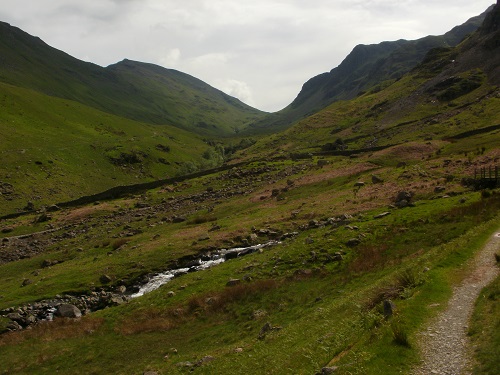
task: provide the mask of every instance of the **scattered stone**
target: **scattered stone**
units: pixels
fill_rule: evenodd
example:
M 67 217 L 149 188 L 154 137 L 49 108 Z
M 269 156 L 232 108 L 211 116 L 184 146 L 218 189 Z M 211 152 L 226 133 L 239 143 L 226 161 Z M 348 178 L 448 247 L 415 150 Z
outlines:
M 384 317 L 388 318 L 392 316 L 394 313 L 395 307 L 394 303 L 390 300 L 384 300 L 383 304 L 384 316 Z
M 372 183 L 375 184 L 379 184 L 384 182 L 384 180 L 378 176 L 377 175 L 373 175 L 371 176 L 372 180 Z
M 10 227 L 6 227 L 2 229 L 1 232 L 2 233 L 6 234 L 12 232 L 14 229 Z
M 112 280 L 113 279 L 109 276 L 105 274 L 103 275 L 101 275 L 99 279 L 102 284 L 106 284 L 111 282 Z
M 358 187 L 359 188 L 364 186 L 366 184 L 362 181 L 359 181 L 355 183 L 354 186 L 354 187 Z
M 332 374 L 337 371 L 338 367 L 336 366 L 332 366 L 334 367 L 326 367 L 322 368 L 320 375 L 327 375 Z
M 402 191 L 397 194 L 397 195 L 394 202 L 395 202 L 395 206 L 399 208 L 403 208 L 409 206 L 412 198 L 412 193 L 407 191 Z
M 235 353 L 242 353 L 243 352 L 243 348 L 239 347 L 234 349 Z
M 62 304 L 57 307 L 55 314 L 55 315 L 60 317 L 67 318 L 80 318 L 82 315 L 81 311 L 75 306 L 71 304 Z
M 110 298 L 109 301 L 108 305 L 111 306 L 116 306 L 121 305 L 125 303 L 125 300 L 120 296 L 114 296 Z
M 436 186 L 434 190 L 435 193 L 440 193 L 445 191 L 447 189 L 443 186 Z
M 24 279 L 22 283 L 22 285 L 23 287 L 29 285 L 33 283 L 34 282 L 30 279 Z
M 356 238 L 353 238 L 349 239 L 346 243 L 346 245 L 349 247 L 354 247 L 360 244 L 361 243 L 360 239 Z
M 311 238 L 311 237 L 307 237 L 309 238 L 306 238 L 305 243 L 309 245 L 314 243 L 314 239 Z
M 258 320 L 264 318 L 266 315 L 267 317 L 267 312 L 264 310 L 259 309 L 259 310 L 254 311 L 252 314 L 252 319 L 254 320 Z
M 190 368 L 194 367 L 194 364 L 191 362 L 187 361 L 185 362 L 181 362 L 177 363 L 178 368 L 179 367 Z
M 226 286 L 230 287 L 235 286 L 241 284 L 241 280 L 239 279 L 230 279 L 226 284 Z
M 12 321 L 8 323 L 6 327 L 8 330 L 13 331 L 22 330 L 23 328 L 20 324 L 14 321 Z
M 379 219 L 389 215 L 392 213 L 389 212 L 384 212 L 380 214 L 374 216 L 375 219 Z
M 53 218 L 46 213 L 42 213 L 35 221 L 35 223 L 41 223 L 49 221 Z
M 33 202 L 30 201 L 26 203 L 28 204 L 24 207 L 24 210 L 29 211 L 33 211 L 35 210 L 35 206 Z
M 259 334 L 258 338 L 261 339 L 261 340 L 265 338 L 265 336 L 268 332 L 272 330 L 272 325 L 268 322 L 267 321 L 261 329 L 259 333 Z
M 203 358 L 196 362 L 196 366 L 201 366 L 207 363 L 211 362 L 215 360 L 215 357 L 209 355 L 204 357 Z
M 127 289 L 126 286 L 122 285 L 121 285 L 117 287 L 116 290 L 117 293 L 123 294 L 125 293 Z
M 168 295 L 166 296 L 170 298 L 175 296 L 175 292 L 174 291 L 170 291 L 166 294 Z
M 172 218 L 172 222 L 175 223 L 181 223 L 186 221 L 187 219 L 185 217 L 181 216 L 175 216 Z
M 55 212 L 60 210 L 61 208 L 58 206 L 54 204 L 55 205 L 48 206 L 46 209 L 47 212 Z

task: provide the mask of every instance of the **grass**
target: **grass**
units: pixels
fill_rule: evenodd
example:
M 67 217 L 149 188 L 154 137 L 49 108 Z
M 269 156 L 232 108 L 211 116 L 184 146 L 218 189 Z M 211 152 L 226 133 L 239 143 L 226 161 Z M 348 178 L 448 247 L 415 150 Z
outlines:
M 482 290 L 476 304 L 469 330 L 469 334 L 474 348 L 474 374 L 493 374 L 497 369 L 500 358 L 500 322 L 499 318 L 500 314 L 498 301 L 500 296 L 500 277 L 497 277 L 491 284 Z
M 51 222 L 33 224 L 36 215 L 1 222 L 13 231 L 0 234 L 2 254 L 32 245 L 29 241 L 17 243 L 10 236 L 32 233 L 53 226 L 55 232 L 32 237 L 44 245 L 39 255 L 0 265 L 1 309 L 72 292 L 88 292 L 101 289 L 100 275 L 110 275 L 109 289 L 123 283 L 129 286 L 148 274 L 173 267 L 202 253 L 241 245 L 247 241 L 263 242 L 282 233 L 299 232 L 275 247 L 225 262 L 219 267 L 175 278 L 162 288 L 119 306 L 98 311 L 77 321 L 62 321 L 0 336 L 1 373 L 31 374 L 60 373 L 142 373 L 149 370 L 164 374 L 190 373 L 188 362 L 196 364 L 195 373 L 317 373 L 324 366 L 338 366 L 338 374 L 407 374 L 419 360 L 415 334 L 443 309 L 454 285 L 462 278 L 464 266 L 497 227 L 500 195 L 494 190 L 485 195 L 460 186 L 461 177 L 470 177 L 475 167 L 494 165 L 499 155 L 493 140 L 482 149 L 486 134 L 473 134 L 467 139 L 449 140 L 454 134 L 498 123 L 497 103 L 487 83 L 449 103 L 435 102 L 414 93 L 427 79 L 416 72 L 377 92 L 368 92 L 352 101 L 336 103 L 280 134 L 258 141 L 233 160 L 258 160 L 224 171 L 117 200 L 51 213 Z M 209 147 L 200 139 L 168 127 L 152 127 L 111 116 L 74 103 L 40 96 L 33 92 L 3 85 L 4 97 L 0 134 L 12 132 L 10 143 L 2 145 L 8 168 L 0 181 L 13 181 L 19 196 L 5 205 L 12 210 L 33 194 L 36 204 L 44 204 L 53 198 L 85 193 L 113 184 L 155 178 L 187 167 L 175 161 L 195 162 Z M 485 360 L 486 353 L 497 345 L 494 331 L 497 319 L 495 285 L 484 292 L 488 297 L 479 301 L 471 336 L 479 342 L 477 354 L 486 374 L 498 356 Z M 383 150 L 346 157 L 322 155 L 295 161 L 289 157 L 291 153 L 309 153 L 340 137 L 351 148 L 365 148 L 371 141 L 379 145 L 399 144 Z M 402 190 L 412 192 L 411 206 L 401 209 L 393 208 L 394 199 Z M 142 169 L 133 163 L 124 169 L 109 159 L 143 160 Z M 392 317 L 383 315 L 383 302 L 389 299 L 396 305 Z M 41 268 L 44 259 L 60 261 L 51 267 Z M 70 154 L 63 147 L 73 142 L 78 153 Z M 166 159 L 170 164 L 153 162 L 144 155 Z M 384 183 L 371 183 L 371 174 L 382 176 Z M 230 279 L 242 279 L 238 286 L 226 286 Z M 358 238 L 359 245 L 347 246 L 351 238 Z M 365 181 L 363 188 L 353 190 L 357 181 Z M 46 195 L 49 184 L 59 190 Z M 26 152 L 15 148 L 24 141 Z M 21 287 L 27 277 L 34 283 Z M 187 218 L 182 222 L 173 221 L 175 216 Z M 83 163 L 94 160 L 93 169 Z M 11 120 L 20 125 L 12 130 Z M 470 147 L 482 153 L 470 154 Z M 2 318 L 0 329 L 8 323 Z M 58 136 L 64 127 L 65 138 Z M 407 166 L 397 166 L 402 159 Z

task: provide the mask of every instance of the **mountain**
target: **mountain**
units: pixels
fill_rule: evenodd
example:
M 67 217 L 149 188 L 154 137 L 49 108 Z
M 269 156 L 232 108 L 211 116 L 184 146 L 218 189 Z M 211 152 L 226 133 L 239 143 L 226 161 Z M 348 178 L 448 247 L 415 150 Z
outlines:
M 294 101 L 282 111 L 273 114 L 253 125 L 254 130 L 264 128 L 275 130 L 284 129 L 296 121 L 322 109 L 335 101 L 352 99 L 366 91 L 374 88 L 386 81 L 394 82 L 417 65 L 432 48 L 456 46 L 464 37 L 477 29 L 483 21 L 486 15 L 492 8 L 491 6 L 487 11 L 478 16 L 472 18 L 441 36 L 428 36 L 414 41 L 400 40 L 370 45 L 357 45 L 338 67 L 312 78 L 303 85 L 302 89 Z
M 498 6 L 488 13 L 482 26 L 474 33 L 467 37 L 456 47 L 441 47 L 430 50 L 412 70 L 398 79 L 348 100 L 336 101 L 325 108 L 304 118 L 288 129 L 256 144 L 254 152 L 267 152 L 269 156 L 279 154 L 331 154 L 344 155 L 355 154 L 362 150 L 371 150 L 405 144 L 409 142 L 425 142 L 433 140 L 452 140 L 471 152 L 485 144 L 492 145 L 500 140 L 494 131 L 500 127 L 500 114 L 498 110 L 498 87 L 500 83 L 500 32 L 498 28 Z M 471 135 L 488 134 L 488 139 L 471 142 Z
M 500 278 L 496 277 L 500 254 L 498 246 L 500 195 L 494 173 L 500 159 L 500 4 L 486 18 L 481 28 L 455 47 L 441 47 L 429 51 L 420 63 L 398 80 L 350 99 L 336 102 L 278 134 L 263 137 L 239 154 L 241 163 L 145 189 L 115 197 L 90 196 L 85 205 L 80 201 L 0 219 L 0 355 L 3 374 L 62 374 L 368 374 L 461 373 L 465 351 L 470 358 L 470 374 L 498 374 Z M 95 172 L 119 173 L 88 152 L 101 147 L 114 159 L 127 147 L 160 152 L 167 159 L 175 152 L 190 151 L 192 133 L 167 127 L 140 124 L 70 101 L 1 83 L 0 139 L 11 142 L 1 161 L 12 170 L 0 178 L 0 197 L 17 194 L 12 179 L 22 180 L 35 195 L 41 187 L 29 181 L 37 167 L 43 172 L 46 187 L 57 188 L 52 179 L 64 172 L 67 185 L 83 177 L 88 185 L 99 184 L 104 175 Z M 439 341 L 445 349 L 437 357 L 428 355 L 428 340 Z M 19 132 L 24 126 L 35 133 L 27 140 Z M 448 321 L 446 329 L 435 329 L 434 321 Z M 133 176 L 147 169 L 134 164 Z M 58 141 L 46 155 L 47 143 Z M 450 337 L 466 346 L 450 345 Z
M 126 60 L 104 68 L 94 64 L 81 61 L 63 52 L 51 47 L 38 38 L 32 36 L 6 23 L 0 23 L 0 81 L 17 86 L 33 89 L 49 95 L 72 100 L 91 106 L 102 111 L 134 120 L 156 124 L 167 124 L 192 131 L 198 134 L 224 136 L 236 134 L 249 123 L 261 117 L 263 113 L 187 74 L 155 65 Z

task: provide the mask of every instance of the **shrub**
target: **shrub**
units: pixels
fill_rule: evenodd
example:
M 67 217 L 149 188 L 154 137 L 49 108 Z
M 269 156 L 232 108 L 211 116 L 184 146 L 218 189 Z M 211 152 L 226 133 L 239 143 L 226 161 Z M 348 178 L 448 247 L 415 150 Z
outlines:
M 409 340 L 408 334 L 405 325 L 398 321 L 394 321 L 391 325 L 391 329 L 393 337 L 393 341 L 395 344 L 409 348 L 411 347 Z
M 112 243 L 112 248 L 113 250 L 117 250 L 118 249 L 124 245 L 128 242 L 128 239 L 123 238 L 119 238 L 121 239 L 118 239 Z

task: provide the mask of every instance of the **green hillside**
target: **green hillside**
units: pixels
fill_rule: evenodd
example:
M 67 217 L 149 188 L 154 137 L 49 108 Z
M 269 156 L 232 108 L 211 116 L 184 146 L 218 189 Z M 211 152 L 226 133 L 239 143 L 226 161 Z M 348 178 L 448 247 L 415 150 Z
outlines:
M 222 137 L 235 134 L 264 114 L 259 111 L 193 77 L 181 72 L 153 65 L 126 60 L 105 68 L 73 58 L 65 53 L 49 46 L 39 39 L 5 23 L 0 23 L 0 81 L 17 86 L 33 89 L 52 96 L 73 100 L 111 114 L 153 124 L 168 124 L 189 130 L 195 133 Z
M 500 159 L 500 4 L 485 19 L 481 28 L 456 47 L 432 49 L 410 73 L 350 100 L 336 102 L 280 133 L 261 138 L 250 147 L 234 153 L 230 167 L 116 199 L 101 200 L 53 211 L 40 210 L 0 221 L 0 374 L 130 374 L 155 375 L 178 374 L 300 374 L 383 375 L 412 374 L 424 358 L 418 346 L 430 323 L 445 309 L 456 285 L 472 274 L 479 278 L 485 266 L 471 260 L 500 230 L 500 191 L 497 181 L 486 186 L 473 179 L 477 170 L 494 170 Z M 7 85 L 2 85 L 1 139 L 13 139 L 5 149 L 9 173 L 0 177 L 2 189 L 9 189 L 8 180 L 16 178 L 21 188 L 26 178 L 39 177 L 29 188 L 45 185 L 56 172 L 81 189 L 109 176 L 133 179 L 144 171 L 157 177 L 175 164 L 175 153 L 187 161 L 200 146 L 201 163 L 221 147 L 203 153 L 209 146 L 176 128 L 138 124 L 78 104 Z M 472 322 L 466 333 L 471 342 L 471 374 L 496 375 L 500 354 L 499 277 L 479 294 Z M 164 285 L 139 297 L 135 293 L 161 271 L 178 270 Z M 69 310 L 73 317 L 55 317 L 53 321 L 41 321 L 50 309 Z M 487 267 L 499 266 L 500 251 L 492 248 Z M 143 171 L 131 162 L 135 158 L 142 158 Z M 172 165 L 154 162 L 164 155 Z M 117 172 L 111 160 L 123 162 Z M 203 262 L 213 262 L 210 268 L 202 269 Z M 252 250 L 249 245 L 269 244 Z
M 2 160 L 0 171 L 0 185 L 2 189 L 0 214 L 11 213 L 23 208 L 29 200 L 37 207 L 73 199 L 87 194 L 96 193 L 114 186 L 149 181 L 186 173 L 185 163 L 200 163 L 205 160 L 201 155 L 211 147 L 192 134 L 168 125 L 148 125 L 108 114 L 74 102 L 44 95 L 37 92 L 0 83 L 0 153 Z

